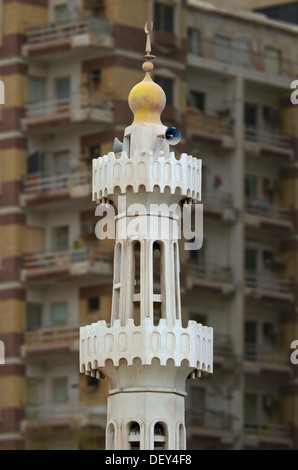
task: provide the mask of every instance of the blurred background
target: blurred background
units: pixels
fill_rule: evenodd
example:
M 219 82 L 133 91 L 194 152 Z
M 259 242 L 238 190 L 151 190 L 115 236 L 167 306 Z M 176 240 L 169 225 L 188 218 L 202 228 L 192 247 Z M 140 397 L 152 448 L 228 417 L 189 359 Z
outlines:
M 298 75 L 298 2 L 287 0 L 54 0 L 0 0 L 0 79 L 5 83 L 5 105 L 0 106 L 0 337 L 5 346 L 5 364 L 0 366 L 0 449 L 103 449 L 106 417 L 107 382 L 79 374 L 79 327 L 102 319 L 110 321 L 114 242 L 95 238 L 95 203 L 91 203 L 91 160 L 112 151 L 115 136 L 122 141 L 124 129 L 133 122 L 127 100 L 130 89 L 144 77 L 141 66 L 145 48 L 144 23 L 153 18 L 152 51 L 156 57 L 153 78 L 166 92 L 167 104 L 162 116 L 163 124 L 179 127 L 183 141 L 174 149 L 203 159 L 204 244 L 200 251 L 184 251 L 183 242 L 180 249 L 182 306 L 184 322 L 191 319 L 215 328 L 214 375 L 189 381 L 186 408 L 188 449 L 298 449 L 298 407 L 297 368 L 290 363 L 291 341 L 298 339 L 297 297 L 298 293 L 298 107 L 291 103 L 291 83 Z

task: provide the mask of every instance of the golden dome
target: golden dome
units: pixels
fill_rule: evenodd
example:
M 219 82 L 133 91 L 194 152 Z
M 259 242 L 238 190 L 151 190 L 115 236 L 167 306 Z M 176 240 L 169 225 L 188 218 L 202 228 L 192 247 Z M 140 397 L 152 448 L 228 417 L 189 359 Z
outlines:
M 133 124 L 141 124 L 145 123 L 152 124 L 161 124 L 160 116 L 166 105 L 166 97 L 162 88 L 152 80 L 150 73 L 153 69 L 153 64 L 147 60 L 143 65 L 142 69 L 146 72 L 143 81 L 134 86 L 129 95 L 128 102 L 131 109 L 134 115 L 134 119 Z

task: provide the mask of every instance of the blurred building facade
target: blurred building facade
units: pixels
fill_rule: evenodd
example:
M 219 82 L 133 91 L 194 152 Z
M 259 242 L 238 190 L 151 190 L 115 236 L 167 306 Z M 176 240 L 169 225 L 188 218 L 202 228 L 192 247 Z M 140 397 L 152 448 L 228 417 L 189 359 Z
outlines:
M 188 449 L 292 449 L 298 447 L 298 395 L 295 366 L 290 364 L 291 342 L 298 338 L 297 296 L 298 290 L 298 171 L 298 109 L 290 102 L 290 85 L 297 75 L 298 26 L 236 8 L 232 2 L 214 1 L 212 5 L 194 0 L 133 0 L 21 1 L 11 2 L 3 0 L 0 45 L 0 77 L 5 85 L 5 105 L 1 105 L 0 126 L 0 339 L 5 343 L 5 365 L 0 365 L 0 449 L 67 449 L 104 448 L 107 382 L 78 374 L 79 326 L 110 318 L 112 286 L 113 240 L 97 240 L 95 236 L 95 208 L 91 201 L 91 159 L 112 150 L 114 137 L 120 137 L 133 118 L 126 99 L 131 88 L 143 78 L 140 62 L 144 49 L 144 24 L 151 16 L 154 21 L 153 52 L 156 56 L 154 80 L 162 86 L 167 96 L 167 106 L 163 114 L 163 123 L 178 126 L 184 138 L 177 152 L 185 151 L 203 159 L 204 244 L 200 251 L 180 251 L 183 312 L 185 320 L 191 319 L 214 327 L 214 375 L 189 384 L 186 406 Z M 257 7 L 276 6 L 277 2 L 263 1 Z M 256 9 L 255 2 L 246 2 L 246 9 Z

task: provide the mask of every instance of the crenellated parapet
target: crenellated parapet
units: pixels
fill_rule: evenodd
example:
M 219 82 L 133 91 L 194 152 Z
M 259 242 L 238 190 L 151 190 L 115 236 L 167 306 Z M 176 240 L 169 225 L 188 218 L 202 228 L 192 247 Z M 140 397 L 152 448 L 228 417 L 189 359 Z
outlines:
M 180 200 L 188 198 L 194 202 L 201 201 L 201 173 L 202 161 L 183 152 L 178 159 L 175 157 L 175 153 L 171 152 L 166 158 L 161 151 L 157 157 L 151 150 L 147 153 L 140 153 L 136 150 L 130 159 L 126 152 L 122 152 L 119 156 L 112 152 L 107 155 L 93 159 L 93 170 L 92 193 L 93 201 L 99 203 L 106 198 L 113 199 L 118 187 L 123 195 L 129 188 L 133 188 L 133 192 L 138 193 L 140 187 L 145 188 L 146 192 L 153 192 L 156 187 L 162 194 L 167 190 L 172 194 L 178 193 Z
M 134 359 L 140 358 L 142 365 L 151 365 L 154 358 L 159 359 L 160 365 L 165 366 L 170 358 L 176 367 L 180 367 L 183 361 L 187 361 L 187 366 L 196 370 L 212 373 L 213 369 L 213 329 L 199 324 L 194 321 L 189 321 L 187 327 L 183 328 L 180 321 L 176 321 L 170 329 L 165 319 L 161 319 L 158 325 L 154 326 L 149 318 L 145 318 L 138 327 L 130 318 L 125 326 L 121 326 L 119 320 L 115 320 L 112 326 L 108 326 L 106 322 L 102 321 L 80 328 L 80 369 L 82 373 L 90 374 L 105 366 L 108 360 L 113 362 L 114 367 L 118 367 L 120 359 L 125 359 L 128 365 L 133 365 Z

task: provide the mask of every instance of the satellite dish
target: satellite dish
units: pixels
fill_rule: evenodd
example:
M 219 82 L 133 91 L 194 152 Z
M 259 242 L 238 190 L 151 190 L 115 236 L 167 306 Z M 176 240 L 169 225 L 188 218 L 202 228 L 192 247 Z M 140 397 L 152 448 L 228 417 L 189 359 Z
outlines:
M 176 145 L 180 142 L 181 138 L 181 134 L 178 128 L 174 127 L 168 127 L 165 132 L 164 137 L 168 144 L 172 145 Z

